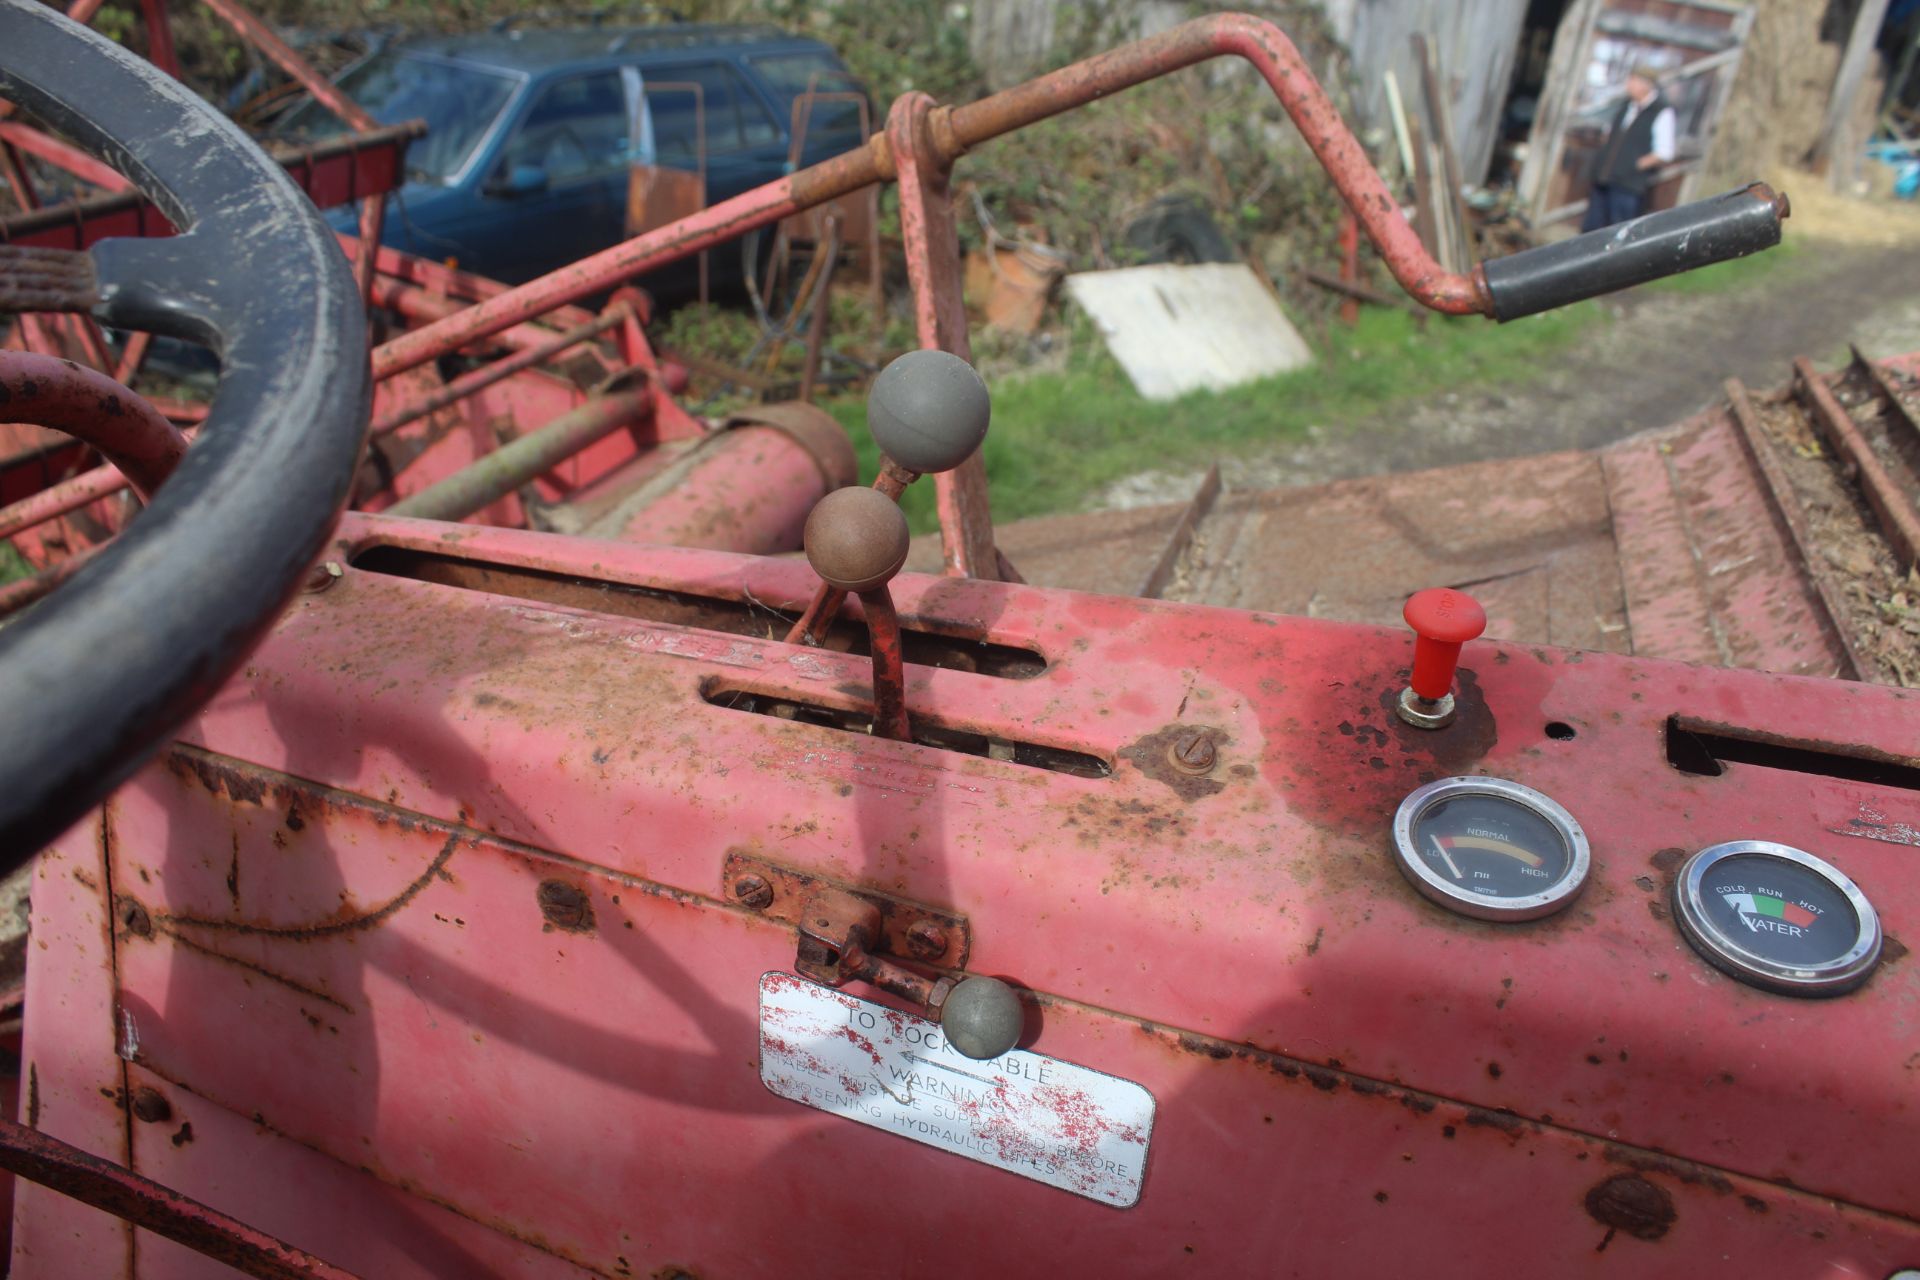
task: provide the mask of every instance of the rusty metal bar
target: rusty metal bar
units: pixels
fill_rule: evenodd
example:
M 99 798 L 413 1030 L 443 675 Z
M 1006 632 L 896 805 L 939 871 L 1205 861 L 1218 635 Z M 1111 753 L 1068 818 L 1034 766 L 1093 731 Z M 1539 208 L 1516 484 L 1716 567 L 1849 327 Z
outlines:
M 351 1274 L 195 1200 L 89 1152 L 12 1121 L 0 1120 L 0 1168 L 151 1231 L 261 1280 L 356 1280 Z
M 1737 379 L 1728 379 L 1724 385 L 1742 446 L 1759 475 L 1767 501 L 1812 584 L 1829 628 L 1841 648 L 1847 669 L 1835 674 L 1860 680 L 1870 668 L 1864 664 L 1842 620 L 1845 616 L 1838 585 L 1834 582 L 1824 558 L 1817 553 L 1805 513 L 1753 407 L 1745 385 Z
M 888 587 L 884 584 L 860 593 L 862 609 L 870 632 L 875 703 L 873 735 L 905 742 L 912 741 L 904 691 L 903 645 L 897 613 Z
M 1144 580 L 1136 595 L 1149 599 L 1158 599 L 1169 583 L 1180 558 L 1191 544 L 1198 526 L 1210 512 L 1221 490 L 1222 482 L 1219 464 L 1215 462 L 1209 469 L 1172 530 L 1159 558 Z
M 110 466 L 101 466 L 53 485 L 0 510 L 0 538 L 9 538 L 21 531 L 69 513 L 125 489 L 128 483 L 125 475 Z
M 360 249 L 354 260 L 354 272 L 363 308 L 370 308 L 373 300 L 373 285 L 377 272 L 378 247 L 381 240 L 386 213 L 387 193 L 380 192 L 363 197 L 360 205 L 358 221 L 358 236 Z
M 28 577 L 19 579 L 0 587 L 0 618 L 4 618 L 47 596 L 60 585 L 68 580 L 110 544 L 101 543 L 85 547 L 62 560 Z
M 1850 345 L 1849 349 L 1854 363 L 1886 404 L 1894 420 L 1901 425 L 1901 433 L 1912 446 L 1920 447 L 1920 423 L 1884 369 L 1861 352 L 1857 346 Z
M 820 368 L 823 345 L 828 326 L 831 298 L 830 290 L 840 246 L 838 215 L 828 214 L 824 220 L 825 238 L 823 244 L 816 245 L 816 252 L 822 255 L 822 269 L 815 286 L 812 312 L 810 317 L 798 397 L 801 401 L 811 403 Z
M 1443 272 L 1405 221 L 1393 196 L 1288 37 L 1276 25 L 1242 14 L 1221 14 L 1194 20 L 946 113 L 932 124 L 939 155 L 949 161 L 978 143 L 1213 57 L 1230 54 L 1249 60 L 1264 77 L 1401 286 L 1428 308 L 1455 314 L 1487 313 L 1486 294 L 1471 275 Z
M 167 74 L 179 78 L 180 70 L 169 20 L 165 0 L 140 0 L 140 7 L 146 28 L 148 48 L 148 60 Z
M 387 515 L 457 522 L 495 502 L 609 434 L 652 418 L 654 403 L 650 392 L 644 389 L 617 393 L 590 401 L 533 432 L 499 448 L 438 483 L 392 506 Z
M 17 122 L 0 122 L 0 139 L 70 173 L 88 183 L 113 193 L 130 191 L 133 187 L 130 181 L 102 162 L 39 130 Z
M 543 363 L 557 354 L 624 322 L 633 312 L 628 303 L 616 303 L 594 320 L 560 334 L 546 342 L 526 348 L 512 355 L 457 377 L 429 395 L 402 407 L 375 421 L 370 428 L 370 439 L 383 436 L 516 373 Z
M 1794 376 L 1805 402 L 1838 457 L 1857 475 L 1864 497 L 1876 516 L 1898 561 L 1909 568 L 1920 558 L 1920 516 L 1888 472 L 1861 431 L 1805 356 L 1793 361 Z
M 316 70 L 260 20 L 230 0 L 202 0 L 208 7 L 240 36 L 266 56 L 325 107 L 357 132 L 371 132 L 380 127 L 376 121 Z
M 99 450 L 127 477 L 143 498 L 150 497 L 172 472 L 187 450 L 187 438 L 152 406 L 104 374 L 67 361 L 29 352 L 0 352 L 0 392 L 12 420 L 58 429 Z
M 928 121 L 933 159 L 943 166 L 984 141 L 1211 57 L 1234 53 L 1254 63 L 1287 110 L 1398 281 L 1423 305 L 1453 314 L 1486 313 L 1491 304 L 1473 277 L 1443 272 L 1420 243 L 1362 149 L 1285 35 L 1274 25 L 1243 15 L 1221 15 L 1193 21 L 966 106 L 931 111 Z M 375 351 L 376 377 L 389 376 L 570 301 L 583 298 L 691 253 L 771 224 L 781 218 L 897 175 L 893 149 L 883 131 L 860 147 L 583 259 L 440 322 L 391 341 Z

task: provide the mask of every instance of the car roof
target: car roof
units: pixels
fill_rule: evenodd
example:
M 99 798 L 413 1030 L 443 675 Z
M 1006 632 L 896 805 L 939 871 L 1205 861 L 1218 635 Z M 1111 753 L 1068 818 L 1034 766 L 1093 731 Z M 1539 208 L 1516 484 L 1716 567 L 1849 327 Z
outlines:
M 422 54 L 479 67 L 532 74 L 582 63 L 643 61 L 647 56 L 722 53 L 730 56 L 799 51 L 832 53 L 828 46 L 816 40 L 794 36 L 772 26 L 676 23 L 644 26 L 609 25 L 545 29 L 527 27 L 453 35 L 408 38 L 388 46 L 393 52 Z

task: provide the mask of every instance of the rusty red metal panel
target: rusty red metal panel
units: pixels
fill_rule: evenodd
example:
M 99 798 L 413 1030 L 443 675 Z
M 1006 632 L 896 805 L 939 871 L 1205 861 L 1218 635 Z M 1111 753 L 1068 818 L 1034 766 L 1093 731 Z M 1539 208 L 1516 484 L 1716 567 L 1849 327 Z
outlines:
M 715 602 L 744 616 L 732 634 L 454 588 L 360 568 L 295 610 L 188 737 L 197 744 L 127 794 L 118 819 L 156 839 L 121 843 L 115 885 L 139 884 L 156 940 L 121 950 L 122 989 L 154 1068 L 348 1160 L 367 1124 L 381 1134 L 381 1173 L 524 1236 L 532 1201 L 567 1205 L 541 1238 L 569 1257 L 608 1267 L 632 1218 L 548 1180 L 608 1188 L 611 1203 L 655 1195 L 666 1223 L 646 1261 L 727 1266 L 775 1246 L 840 1261 L 857 1219 L 863 1245 L 906 1254 L 943 1230 L 938 1209 L 879 1218 L 850 1193 L 809 1191 L 807 1228 L 709 1229 L 688 1198 L 711 1186 L 790 1188 L 819 1160 L 884 1164 L 912 1205 L 1005 1206 L 1006 1176 L 771 1104 L 752 1072 L 752 995 L 760 973 L 792 963 L 793 935 L 721 902 L 729 851 L 777 847 L 781 862 L 966 913 L 976 971 L 1013 977 L 1045 994 L 1038 1050 L 1147 1084 L 1163 1115 L 1141 1206 L 1116 1220 L 1059 1197 L 983 1255 L 998 1266 L 1046 1255 L 1070 1221 L 1091 1266 L 1154 1272 L 1169 1240 L 1218 1251 L 1221 1271 L 1247 1270 L 1287 1230 L 1306 1259 L 1371 1260 L 1357 1223 L 1397 1239 L 1416 1229 L 1463 1275 L 1485 1265 L 1483 1233 L 1436 1209 L 1431 1188 L 1464 1178 L 1533 1225 L 1499 1246 L 1520 1270 L 1575 1274 L 1644 1244 L 1603 1220 L 1623 1175 L 1665 1191 L 1676 1217 L 1646 1260 L 1721 1257 L 1808 1267 L 1845 1255 L 1889 1269 L 1917 1240 L 1900 1215 L 1920 1188 L 1920 1143 L 1903 1138 L 1913 972 L 1899 951 L 1855 998 L 1790 1006 L 1708 969 L 1665 919 L 1665 884 L 1687 849 L 1757 831 L 1819 851 L 1868 888 L 1896 940 L 1920 911 L 1899 832 L 1920 829 L 1916 793 L 1793 766 L 1824 753 L 1910 758 L 1914 694 L 1476 641 L 1462 658 L 1460 722 L 1438 735 L 1397 727 L 1387 708 L 1412 648 L 1404 632 L 908 575 L 895 581 L 903 625 L 1040 651 L 1048 669 L 1029 679 L 907 665 L 914 723 L 1105 760 L 1105 778 L 852 735 L 714 704 L 717 688 L 854 711 L 864 707 L 867 659 L 761 640 L 813 587 L 802 564 L 347 517 L 339 559 L 371 541 Z M 1388 862 L 1384 830 L 1394 803 L 1425 776 L 1480 770 L 1528 783 L 1568 804 L 1594 842 L 1595 882 L 1564 917 L 1510 929 L 1453 918 L 1411 893 Z M 1673 714 L 1795 743 L 1779 767 L 1728 765 L 1720 778 L 1677 773 L 1661 746 Z M 217 1052 L 243 991 L 276 1066 Z M 1213 769 L 1195 776 L 1170 765 L 1168 743 L 1202 728 L 1218 747 Z M 545 915 L 540 884 L 559 877 L 587 897 L 595 924 Z M 235 758 L 331 784 L 320 792 L 228 764 Z M 460 1061 L 456 1084 L 396 1064 Z M 607 1130 L 654 1135 L 646 1144 L 601 1142 Z M 1886 1142 L 1833 1144 L 1871 1126 Z

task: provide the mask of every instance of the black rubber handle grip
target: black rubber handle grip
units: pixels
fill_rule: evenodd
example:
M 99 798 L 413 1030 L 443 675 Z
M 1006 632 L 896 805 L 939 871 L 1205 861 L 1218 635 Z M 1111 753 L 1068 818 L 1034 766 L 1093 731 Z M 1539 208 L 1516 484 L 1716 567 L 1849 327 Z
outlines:
M 1789 214 L 1787 198 L 1764 183 L 1753 183 L 1741 189 L 1484 263 L 1482 268 L 1495 319 L 1504 322 L 1772 247 L 1781 240 L 1781 221 Z

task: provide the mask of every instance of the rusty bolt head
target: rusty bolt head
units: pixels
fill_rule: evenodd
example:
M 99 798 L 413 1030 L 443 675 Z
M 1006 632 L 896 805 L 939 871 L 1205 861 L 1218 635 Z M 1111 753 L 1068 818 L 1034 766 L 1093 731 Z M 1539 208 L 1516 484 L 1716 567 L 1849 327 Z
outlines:
M 907 932 L 906 941 L 909 952 L 915 957 L 922 960 L 935 960 L 944 955 L 947 949 L 948 941 L 945 930 L 933 921 L 922 919 L 914 923 Z
M 889 581 L 903 566 L 909 549 L 910 535 L 907 519 L 895 502 L 872 488 L 851 487 L 834 490 L 815 505 L 804 526 L 803 538 L 806 554 L 817 575 L 832 586 L 852 592 L 871 590 Z
M 161 1092 L 150 1086 L 139 1086 L 132 1091 L 131 1109 L 134 1116 L 141 1121 L 149 1123 L 161 1122 L 171 1119 L 173 1112 L 169 1101 Z
M 342 577 L 344 572 L 343 566 L 336 560 L 327 560 L 311 569 L 305 581 L 304 587 L 307 592 L 317 592 L 325 590 L 330 587 Z
M 740 877 L 732 885 L 733 898 L 742 905 L 758 911 L 771 905 L 774 895 L 771 885 L 762 876 L 749 874 Z
M 121 898 L 117 914 L 120 924 L 131 934 L 142 937 L 149 937 L 152 933 L 152 925 L 148 912 L 141 904 L 130 898 Z
M 595 930 L 596 922 L 591 897 L 580 887 L 563 880 L 549 879 L 539 883 L 536 892 L 537 901 L 548 927 L 576 933 L 590 933 Z
M 1198 775 L 1211 771 L 1217 762 L 1217 752 L 1211 736 L 1203 732 L 1189 732 L 1182 735 L 1171 744 L 1168 751 L 1170 762 L 1182 771 Z

